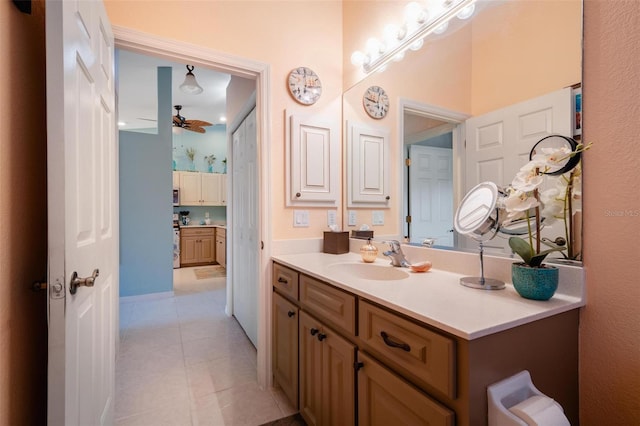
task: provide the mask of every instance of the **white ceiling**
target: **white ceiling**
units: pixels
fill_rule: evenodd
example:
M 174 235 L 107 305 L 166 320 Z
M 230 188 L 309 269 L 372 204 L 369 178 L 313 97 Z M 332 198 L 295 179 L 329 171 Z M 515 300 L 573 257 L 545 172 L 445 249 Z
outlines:
M 118 79 L 118 121 L 127 123 L 118 127 L 122 129 L 136 129 L 155 128 L 157 117 L 157 67 L 162 66 L 172 67 L 172 105 L 182 105 L 181 115 L 188 119 L 196 119 L 210 122 L 215 125 L 224 123 L 220 118 L 225 116 L 226 108 L 226 89 L 230 79 L 230 75 L 197 66 L 193 72 L 198 83 L 204 90 L 201 94 L 195 95 L 186 94 L 180 91 L 179 87 L 183 82 L 187 72 L 186 64 L 171 62 L 160 58 L 143 55 L 124 50 L 119 50 L 117 71 Z M 177 112 L 173 108 L 172 116 Z

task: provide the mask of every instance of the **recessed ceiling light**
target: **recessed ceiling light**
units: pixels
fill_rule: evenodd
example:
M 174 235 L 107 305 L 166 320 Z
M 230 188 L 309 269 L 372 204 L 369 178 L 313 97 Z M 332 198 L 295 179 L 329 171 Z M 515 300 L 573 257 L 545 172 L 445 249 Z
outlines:
M 222 116 L 220 118 L 220 122 L 224 122 L 222 123 L 226 122 L 226 117 Z

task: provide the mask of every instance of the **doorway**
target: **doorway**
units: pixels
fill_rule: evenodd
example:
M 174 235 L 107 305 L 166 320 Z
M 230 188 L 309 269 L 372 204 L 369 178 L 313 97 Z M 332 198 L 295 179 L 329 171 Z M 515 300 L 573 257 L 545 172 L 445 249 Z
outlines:
M 256 162 L 258 166 L 257 175 L 257 198 L 254 204 L 258 212 L 257 234 L 260 244 L 253 248 L 259 267 L 257 288 L 258 294 L 257 365 L 258 382 L 260 386 L 271 386 L 270 343 L 269 337 L 271 324 L 268 286 L 264 285 L 268 279 L 270 248 L 270 238 L 268 225 L 270 221 L 271 201 L 267 178 L 270 174 L 270 166 L 267 154 L 270 150 L 270 138 L 267 131 L 270 120 L 268 89 L 270 82 L 268 65 L 245 59 L 221 54 L 206 48 L 165 40 L 117 27 L 113 27 L 116 48 L 164 58 L 171 61 L 193 64 L 197 67 L 203 67 L 236 76 L 254 80 L 256 84 L 256 129 L 258 145 Z M 227 226 L 231 229 L 242 224 L 233 224 L 234 193 L 230 192 L 227 202 Z M 227 289 L 228 297 L 233 291 L 233 256 L 227 260 Z M 231 137 L 227 142 L 227 155 L 232 156 Z M 231 188 L 232 182 L 228 179 L 227 188 Z M 234 308 L 227 305 L 227 313 Z M 229 247 L 228 252 L 232 252 L 234 247 Z

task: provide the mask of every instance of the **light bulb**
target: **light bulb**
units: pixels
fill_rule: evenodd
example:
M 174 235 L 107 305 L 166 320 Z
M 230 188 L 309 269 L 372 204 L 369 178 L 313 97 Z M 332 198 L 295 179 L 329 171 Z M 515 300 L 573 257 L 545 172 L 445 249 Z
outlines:
M 428 17 L 427 13 L 418 3 L 414 1 L 407 4 L 404 10 L 405 22 L 410 23 L 414 23 L 421 24 L 427 21 Z
M 420 49 L 423 45 L 424 43 L 424 39 L 420 38 L 411 44 L 409 47 L 411 50 L 416 51 Z
M 472 3 L 464 8 L 456 15 L 459 19 L 464 20 L 470 18 L 473 14 L 475 10 L 475 3 Z
M 405 55 L 404 51 L 400 52 L 395 55 L 394 55 L 393 59 L 395 62 L 399 62 L 403 59 Z
M 356 66 L 360 66 L 364 64 L 366 56 L 363 52 L 360 51 L 356 51 L 352 53 L 351 58 L 351 63 Z
M 401 35 L 401 31 L 399 27 L 390 23 L 389 25 L 386 25 L 383 31 L 383 37 L 387 45 L 390 46 L 397 45 L 398 41 L 402 39 Z
M 435 28 L 433 32 L 438 35 L 444 33 L 448 28 L 449 22 L 447 21 L 443 23 L 436 28 Z
M 374 38 L 371 38 L 367 40 L 366 45 L 366 50 L 368 54 L 368 55 L 372 60 L 378 57 L 384 51 L 383 46 L 381 42 Z

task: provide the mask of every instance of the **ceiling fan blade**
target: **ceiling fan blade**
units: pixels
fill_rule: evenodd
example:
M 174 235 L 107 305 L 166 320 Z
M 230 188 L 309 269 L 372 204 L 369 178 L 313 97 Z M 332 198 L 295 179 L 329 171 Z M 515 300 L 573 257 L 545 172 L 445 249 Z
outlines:
M 173 116 L 173 123 L 174 125 L 182 127 L 182 120 L 177 116 Z
M 204 133 L 206 132 L 204 128 L 197 126 L 185 126 L 184 129 L 187 130 L 199 133 Z
M 212 123 L 200 120 L 185 120 L 185 123 L 190 126 L 199 126 L 201 127 L 212 126 Z

